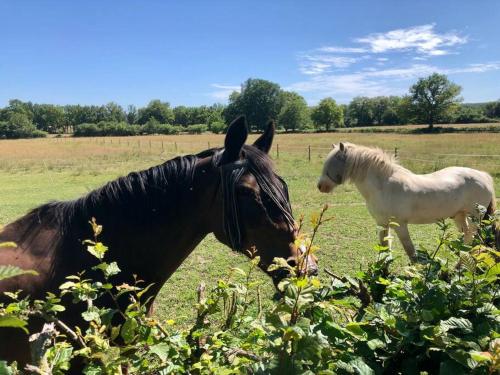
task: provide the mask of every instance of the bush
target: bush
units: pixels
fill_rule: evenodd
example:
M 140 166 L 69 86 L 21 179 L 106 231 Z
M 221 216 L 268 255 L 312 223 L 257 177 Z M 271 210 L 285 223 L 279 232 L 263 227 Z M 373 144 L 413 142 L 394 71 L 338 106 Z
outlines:
M 179 132 L 179 128 L 178 126 L 174 126 L 167 124 L 161 124 L 156 120 L 152 117 L 142 128 L 142 133 L 145 134 L 178 134 Z
M 194 125 L 190 125 L 185 128 L 188 133 L 191 134 L 201 134 L 207 131 L 208 130 L 208 126 L 203 124 L 198 124 Z
M 215 133 L 216 134 L 221 134 L 225 133 L 227 129 L 227 125 L 223 122 L 215 122 L 213 123 L 212 123 L 210 128 L 211 132 Z
M 0 121 L 0 138 L 12 139 L 25 138 L 35 138 L 44 137 L 48 134 L 46 132 L 36 129 L 35 125 L 33 124 L 25 114 L 13 112 L 8 115 L 7 121 Z
M 83 360 L 86 367 L 84 373 L 120 373 L 124 365 L 129 374 L 235 373 L 284 374 L 420 374 L 494 374 L 500 370 L 499 303 L 498 287 L 500 270 L 500 252 L 494 248 L 494 220 L 484 220 L 471 247 L 450 234 L 448 225 L 440 223 L 441 234 L 435 249 L 418 251 L 419 263 L 396 273 L 390 269 L 393 260 L 390 248 L 375 246 L 377 260 L 354 276 L 338 276 L 330 272 L 331 279 L 323 285 L 316 277 L 306 277 L 300 271 L 307 256 L 318 249 L 307 236 L 299 235 L 297 244 L 307 250 L 294 269 L 283 259 L 276 259 L 271 269 L 286 269 L 291 276 L 278 284 L 283 296 L 272 307 L 264 310 L 261 305 L 259 288 L 252 282 L 250 276 L 257 268 L 260 260 L 257 256 L 251 260 L 247 269 L 234 269 L 212 289 L 207 297 L 200 288 L 196 322 L 189 330 L 178 329 L 172 319 L 162 323 L 146 315 L 141 295 L 148 286 L 122 284 L 112 286 L 113 276 L 120 272 L 117 264 L 104 262 L 107 248 L 98 242 L 89 242 L 88 251 L 96 257 L 95 271 L 102 272 L 104 283 L 93 282 L 80 274 L 71 276 L 61 287 L 61 295 L 73 295 L 73 303 L 86 302 L 87 310 L 81 315 L 90 325 L 70 332 L 54 333 L 56 337 L 51 347 L 44 347 L 33 366 L 49 366 L 57 375 L 68 368 L 70 359 L 76 357 Z M 16 293 L 9 293 L 12 303 L 0 306 L 0 318 L 12 326 L 23 327 L 27 315 L 39 313 L 48 320 L 64 309 L 59 296 L 49 295 L 46 300 L 30 304 L 24 299 L 19 301 Z M 113 324 L 112 316 L 118 311 L 100 308 L 100 296 L 114 296 L 126 294 L 132 303 L 120 314 L 124 321 Z M 311 218 L 314 228 L 311 239 L 324 221 L 325 210 Z M 0 277 L 15 276 L 20 270 L 0 268 Z M 126 344 L 121 350 L 116 343 L 118 336 Z M 101 228 L 93 221 L 96 239 Z M 7 364 L 0 361 L 0 368 L 7 372 Z M 75 343 L 67 337 L 75 337 L 79 338 Z
M 482 113 L 479 109 L 463 106 L 462 105 L 457 112 L 456 116 L 454 120 L 455 123 L 487 123 L 492 121 Z
M 127 123 L 123 122 L 118 123 L 114 122 L 100 122 L 97 124 L 81 124 L 76 126 L 73 135 L 76 137 L 83 137 L 106 136 L 132 136 L 140 134 L 142 128 L 138 125 L 131 125 Z

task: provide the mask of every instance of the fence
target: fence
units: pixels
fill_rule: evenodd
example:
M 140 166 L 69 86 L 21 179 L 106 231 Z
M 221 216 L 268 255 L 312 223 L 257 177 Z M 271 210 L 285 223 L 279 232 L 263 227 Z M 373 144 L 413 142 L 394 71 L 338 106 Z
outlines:
M 110 147 L 132 151 L 137 151 L 142 154 L 146 154 L 164 159 L 186 153 L 195 152 L 208 148 L 221 146 L 208 141 L 202 142 L 192 142 L 161 140 L 153 140 L 149 138 L 127 137 L 107 137 L 73 138 L 62 137 L 52 139 L 53 143 L 61 144 L 98 145 L 96 146 Z M 491 168 L 500 170 L 500 154 L 469 154 L 447 153 L 425 153 L 423 157 L 407 153 L 400 146 L 392 149 L 384 149 L 385 152 L 394 154 L 402 162 L 416 162 L 430 165 L 435 170 L 448 165 L 462 165 L 474 167 L 486 165 Z M 323 159 L 331 149 L 331 146 L 314 145 L 282 144 L 276 143 L 272 150 L 272 156 L 278 159 L 293 155 L 301 156 L 309 162 Z M 72 168 L 76 164 L 63 160 L 51 159 L 36 161 L 44 165 L 46 169 L 55 168 Z M 0 161 L 0 169 L 8 169 L 10 171 L 25 170 L 28 168 L 16 168 L 12 166 L 5 168 Z M 114 164 L 121 163 L 118 159 L 110 162 Z M 108 161 L 101 165 L 109 165 Z

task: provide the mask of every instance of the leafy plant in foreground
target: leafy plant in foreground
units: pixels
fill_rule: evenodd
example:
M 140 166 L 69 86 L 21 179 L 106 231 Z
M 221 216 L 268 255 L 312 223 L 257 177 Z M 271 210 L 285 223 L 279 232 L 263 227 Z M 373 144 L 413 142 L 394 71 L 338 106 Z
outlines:
M 338 276 L 329 271 L 331 279 L 326 283 L 305 274 L 309 257 L 319 250 L 314 244 L 316 234 L 325 220 L 326 208 L 312 217 L 312 235 L 299 235 L 296 244 L 303 254 L 294 268 L 282 259 L 276 259 L 270 270 L 284 270 L 290 275 L 278 285 L 282 295 L 270 308 L 263 308 L 259 286 L 251 277 L 261 260 L 254 255 L 246 269 L 234 268 L 208 292 L 204 284 L 199 287 L 195 322 L 190 329 L 179 329 L 172 320 L 160 321 L 147 315 L 147 302 L 141 298 L 149 287 L 138 280 L 131 284 L 114 285 L 113 278 L 120 270 L 116 263 L 106 261 L 107 247 L 98 240 L 102 227 L 92 221 L 95 238 L 86 242 L 87 250 L 97 258 L 94 269 L 102 275 L 102 281 L 91 280 L 85 273 L 69 276 L 61 288 L 60 296 L 49 294 L 44 301 L 27 301 L 10 292 L 12 303 L 0 306 L 0 317 L 7 314 L 24 321 L 31 315 L 41 316 L 48 322 L 43 331 L 32 336 L 34 346 L 41 349 L 27 372 L 62 374 L 75 358 L 84 361 L 84 374 L 214 374 L 397 374 L 494 374 L 500 370 L 499 304 L 499 249 L 494 247 L 493 218 L 481 221 L 478 234 L 470 246 L 450 233 L 448 224 L 439 223 L 441 234 L 434 249 L 421 249 L 418 253 L 419 263 L 395 272 L 391 269 L 393 260 L 391 248 L 376 246 L 377 260 L 353 276 Z M 71 295 L 74 303 L 84 303 L 86 308 L 81 317 L 88 323 L 85 327 L 68 327 L 56 317 L 65 307 L 60 302 L 63 295 Z M 15 367 L 0 361 L 0 373 L 16 373 Z M 114 300 L 117 307 L 112 309 L 99 307 L 103 298 Z M 119 299 L 128 298 L 126 308 L 120 308 Z

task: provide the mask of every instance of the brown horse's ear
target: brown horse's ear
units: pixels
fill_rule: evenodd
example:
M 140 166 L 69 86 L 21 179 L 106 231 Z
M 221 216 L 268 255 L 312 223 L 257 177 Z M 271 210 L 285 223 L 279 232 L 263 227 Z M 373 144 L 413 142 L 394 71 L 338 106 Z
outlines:
M 226 135 L 224 145 L 224 151 L 221 160 L 221 164 L 229 163 L 238 160 L 240 156 L 241 149 L 247 139 L 248 133 L 245 116 L 238 116 L 229 126 Z
M 266 129 L 262 135 L 253 143 L 253 146 L 256 147 L 262 151 L 266 153 L 268 153 L 271 148 L 275 132 L 275 126 L 274 121 L 271 120 L 268 124 Z

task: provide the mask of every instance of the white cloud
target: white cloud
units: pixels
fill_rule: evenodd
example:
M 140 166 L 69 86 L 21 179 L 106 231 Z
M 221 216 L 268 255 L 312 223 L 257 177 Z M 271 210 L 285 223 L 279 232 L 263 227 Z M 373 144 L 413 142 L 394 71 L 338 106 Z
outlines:
M 355 96 L 399 95 L 407 92 L 408 86 L 418 78 L 430 75 L 435 72 L 443 74 L 476 74 L 500 69 L 500 61 L 495 61 L 465 65 L 451 68 L 427 63 L 437 56 L 457 54 L 457 47 L 468 42 L 468 38 L 457 31 L 438 32 L 434 23 L 392 30 L 381 33 L 373 33 L 353 40 L 354 45 L 340 46 L 324 46 L 298 55 L 299 59 L 299 69 L 307 77 L 285 88 L 306 94 L 310 101 L 327 96 L 333 96 L 340 100 L 349 100 Z
M 303 74 L 312 75 L 322 74 L 329 71 L 333 68 L 344 68 L 348 67 L 360 59 L 358 58 L 348 57 L 342 56 L 320 55 L 302 55 L 301 57 L 302 61 L 300 63 L 300 69 Z
M 369 52 L 369 50 L 365 48 L 355 47 L 342 47 L 330 46 L 327 46 L 319 48 L 316 50 L 320 52 L 333 53 L 364 53 Z
M 355 42 L 367 45 L 366 48 L 375 53 L 382 53 L 386 52 L 412 50 L 424 55 L 439 56 L 449 54 L 450 50 L 445 48 L 466 43 L 467 37 L 462 36 L 455 32 L 449 32 L 441 34 L 434 31 L 435 24 L 428 24 L 402 29 L 397 29 L 389 31 L 385 33 L 374 33 L 364 37 L 355 39 Z
M 218 90 L 216 90 L 210 93 L 210 96 L 214 99 L 220 101 L 227 101 L 229 97 L 229 95 L 234 91 L 238 91 L 238 93 L 241 89 L 241 86 L 237 85 L 231 85 L 219 84 L 215 83 L 210 86 L 214 88 Z
M 355 96 L 399 95 L 407 92 L 408 86 L 408 81 L 429 75 L 435 72 L 444 74 L 475 73 L 482 73 L 495 70 L 500 70 L 500 60 L 486 63 L 470 64 L 466 66 L 457 68 L 440 68 L 432 65 L 422 64 L 414 64 L 407 67 L 380 69 L 369 67 L 356 72 L 341 74 L 332 74 L 316 75 L 307 80 L 292 84 L 286 89 L 304 93 L 322 96 L 334 96 L 349 99 Z

